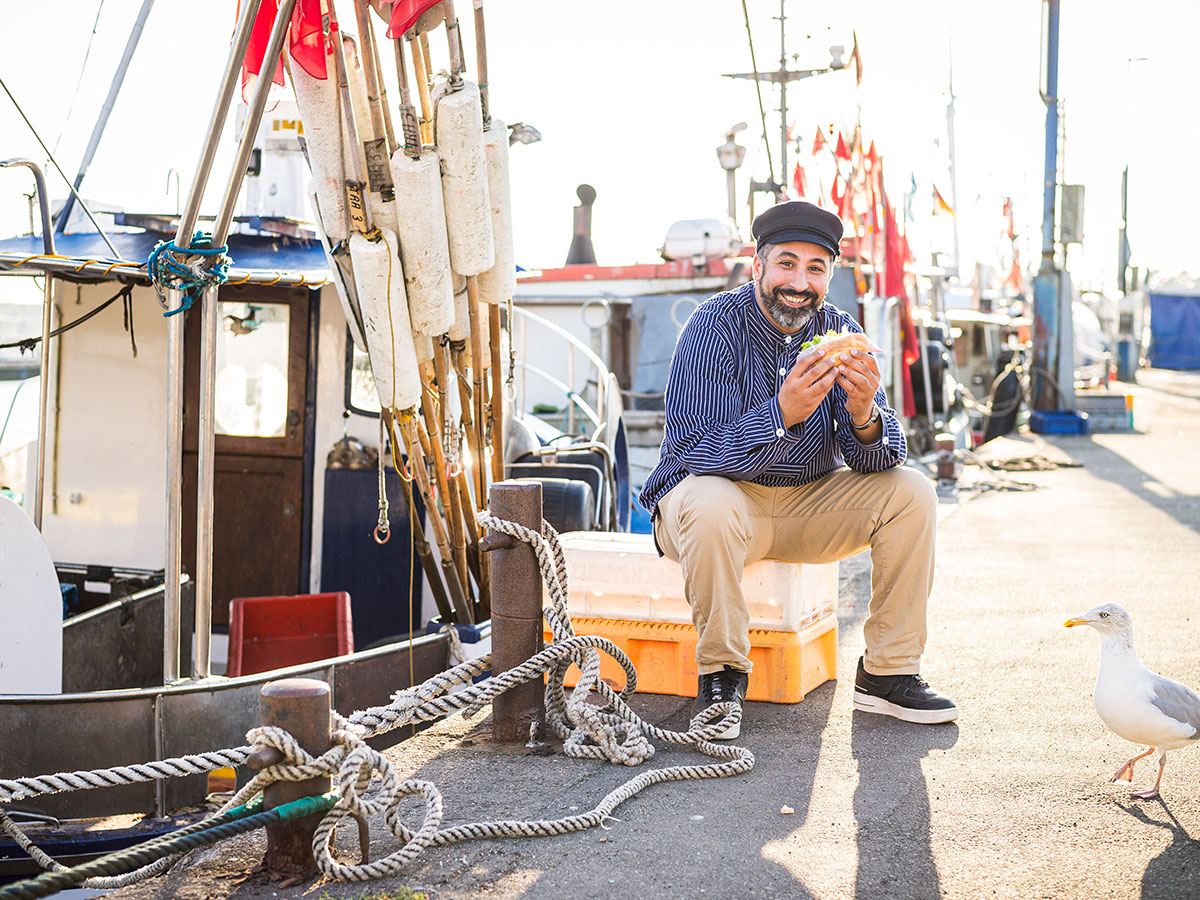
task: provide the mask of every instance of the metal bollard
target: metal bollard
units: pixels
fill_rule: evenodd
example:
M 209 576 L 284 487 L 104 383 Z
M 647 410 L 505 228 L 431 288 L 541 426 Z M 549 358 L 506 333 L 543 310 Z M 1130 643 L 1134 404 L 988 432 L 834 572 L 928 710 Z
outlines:
M 940 433 L 935 436 L 937 456 L 937 478 L 940 483 L 952 483 L 956 481 L 955 466 L 955 452 L 954 437 L 947 433 Z
M 309 678 L 287 678 L 267 683 L 260 690 L 260 717 L 262 724 L 284 728 L 295 737 L 303 749 L 315 757 L 330 749 L 330 686 L 325 682 Z M 269 872 L 287 875 L 311 875 L 318 871 L 312 851 L 313 834 L 323 815 L 315 814 L 304 818 L 267 826 L 267 849 L 265 865 Z M 330 777 L 319 777 L 299 782 L 275 782 L 264 789 L 264 811 L 304 797 L 322 794 L 331 790 Z M 252 768 L 261 768 L 279 761 L 278 753 L 269 753 L 258 759 L 253 757 L 247 762 Z
M 487 538 L 491 554 L 492 592 L 492 667 L 494 676 L 518 666 L 543 649 L 542 580 L 534 549 L 521 541 L 497 540 L 508 536 L 494 533 Z M 543 681 L 538 678 L 497 696 L 493 702 L 493 738 L 503 742 L 528 742 L 531 723 L 543 722 L 545 715 Z M 540 483 L 507 481 L 493 484 L 490 493 L 490 512 L 497 518 L 516 522 L 540 533 L 542 522 L 542 495 Z

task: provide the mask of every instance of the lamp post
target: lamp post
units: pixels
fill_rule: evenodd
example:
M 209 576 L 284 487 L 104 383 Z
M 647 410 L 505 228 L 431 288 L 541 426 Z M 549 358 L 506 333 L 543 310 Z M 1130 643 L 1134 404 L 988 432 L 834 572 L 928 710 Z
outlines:
M 1117 277 L 1117 286 L 1122 295 L 1118 321 L 1117 349 L 1118 353 L 1118 376 L 1121 381 L 1130 381 L 1134 377 L 1137 361 L 1133 351 L 1135 344 L 1131 302 L 1126 298 L 1129 292 L 1127 277 L 1130 259 L 1130 251 L 1127 234 L 1128 226 L 1128 191 L 1130 146 L 1129 136 L 1132 129 L 1131 74 L 1132 63 L 1146 61 L 1148 57 L 1129 57 L 1126 62 L 1125 83 L 1126 105 L 1126 116 L 1124 162 L 1121 180 L 1121 223 L 1119 233 Z
M 727 191 L 727 204 L 728 216 L 736 222 L 736 171 L 743 162 L 746 151 L 745 147 L 734 142 L 736 135 L 747 127 L 747 122 L 740 122 L 727 129 L 725 143 L 717 147 L 716 151 L 720 165 L 726 171 Z

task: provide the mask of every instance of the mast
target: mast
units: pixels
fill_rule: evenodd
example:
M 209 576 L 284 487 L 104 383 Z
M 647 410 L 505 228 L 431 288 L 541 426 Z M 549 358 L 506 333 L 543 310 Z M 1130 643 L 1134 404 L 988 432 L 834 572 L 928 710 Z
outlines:
M 144 26 L 155 0 L 145 0 L 131 29 L 124 52 L 115 73 L 107 96 L 97 119 L 73 184 L 74 188 L 78 191 L 95 154 L 120 90 L 133 55 L 139 42 Z M 75 201 L 74 193 L 70 193 L 67 198 L 56 224 L 56 233 L 63 233 Z
M 780 94 L 780 172 L 778 184 L 781 194 L 788 182 L 787 176 L 788 140 L 787 96 L 786 95 L 788 78 L 783 77 L 787 72 L 785 27 L 786 19 L 784 8 L 786 0 L 780 0 L 780 13 L 778 19 L 780 26 Z
M 1051 411 L 1063 408 L 1063 396 L 1053 380 L 1058 374 L 1061 321 L 1060 311 L 1061 291 L 1060 274 L 1055 264 L 1054 226 L 1057 179 L 1058 108 L 1057 81 L 1060 0 L 1044 0 L 1046 7 L 1045 42 L 1046 48 L 1046 82 L 1042 99 L 1046 106 L 1043 222 L 1042 227 L 1043 244 L 1041 264 L 1034 283 L 1033 364 L 1031 393 L 1033 410 Z
M 788 68 L 786 55 L 785 0 L 780 0 L 780 13 L 777 19 L 780 24 L 780 64 L 778 70 L 767 72 L 756 71 L 745 73 L 726 74 L 722 77 L 778 83 L 780 87 L 780 144 L 781 154 L 779 180 L 775 182 L 773 172 L 766 183 L 751 181 L 751 194 L 758 191 L 775 193 L 779 201 L 783 199 L 787 183 L 788 130 L 787 83 L 843 69 L 846 65 L 841 56 L 844 46 L 830 47 L 831 60 L 827 67 L 793 70 Z M 767 138 L 764 120 L 764 141 Z
M 949 65 L 949 102 L 946 109 L 950 175 L 951 183 L 951 201 L 954 212 L 953 217 L 953 249 L 954 271 L 955 275 L 961 278 L 961 270 L 958 215 L 960 207 L 958 202 L 957 185 L 955 138 L 955 96 L 953 90 L 953 67 L 952 52 L 948 55 Z

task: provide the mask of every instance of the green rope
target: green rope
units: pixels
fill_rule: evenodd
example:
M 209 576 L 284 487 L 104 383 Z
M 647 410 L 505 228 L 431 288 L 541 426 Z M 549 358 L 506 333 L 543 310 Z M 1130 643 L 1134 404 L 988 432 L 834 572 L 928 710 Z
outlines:
M 196 849 L 235 835 L 265 826 L 325 812 L 331 808 L 338 798 L 336 791 L 322 795 L 303 798 L 263 812 L 261 797 L 221 814 L 143 843 L 82 864 L 63 872 L 50 872 L 0 889 L 0 900 L 36 900 L 80 884 L 90 877 L 118 875 L 151 863 L 163 857 Z

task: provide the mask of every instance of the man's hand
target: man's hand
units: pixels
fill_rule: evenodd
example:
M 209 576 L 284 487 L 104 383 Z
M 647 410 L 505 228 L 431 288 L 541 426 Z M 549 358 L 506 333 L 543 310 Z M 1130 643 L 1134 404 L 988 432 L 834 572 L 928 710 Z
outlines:
M 778 399 L 785 427 L 790 427 L 809 418 L 839 378 L 838 358 L 826 357 L 825 352 L 819 349 L 814 353 L 799 356 L 779 390 Z
M 880 385 L 881 376 L 875 359 L 867 352 L 856 349 L 838 355 L 837 383 L 846 393 L 846 409 L 853 423 L 862 423 L 867 421 L 871 415 L 875 397 Z

